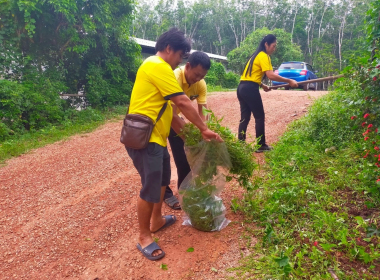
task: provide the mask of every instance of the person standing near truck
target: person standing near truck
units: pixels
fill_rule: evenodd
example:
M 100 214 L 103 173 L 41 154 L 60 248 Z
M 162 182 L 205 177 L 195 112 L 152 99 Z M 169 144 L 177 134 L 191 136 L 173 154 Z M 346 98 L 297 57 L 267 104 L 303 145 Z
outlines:
M 276 49 L 277 44 L 276 37 L 270 33 L 264 37 L 256 50 L 249 59 L 242 74 L 237 91 L 237 96 L 240 104 L 241 118 L 238 131 L 238 136 L 239 140 L 244 141 L 246 140 L 246 132 L 252 113 L 255 119 L 256 138 L 259 138 L 259 149 L 255 152 L 259 153 L 273 149 L 266 143 L 265 132 L 265 115 L 262 100 L 259 89 L 260 85 L 265 91 L 270 91 L 270 88 L 261 82 L 265 74 L 270 79 L 276 81 L 289 83 L 290 86 L 294 88 L 299 86 L 295 80 L 284 78 L 274 73 L 271 63 L 270 55 L 273 54 Z

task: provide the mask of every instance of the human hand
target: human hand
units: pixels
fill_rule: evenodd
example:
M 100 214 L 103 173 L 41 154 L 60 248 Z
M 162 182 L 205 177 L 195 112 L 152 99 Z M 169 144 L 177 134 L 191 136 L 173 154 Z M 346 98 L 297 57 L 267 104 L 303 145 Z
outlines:
M 293 88 L 299 87 L 298 86 L 298 84 L 295 80 L 291 79 L 289 81 L 289 85 Z
M 262 87 L 265 92 L 267 92 L 271 90 L 270 87 L 266 86 L 268 85 L 262 84 L 261 85 Z
M 212 140 L 216 140 L 218 142 L 224 142 L 222 138 L 216 133 L 210 130 L 211 129 L 207 129 L 203 131 L 201 131 L 203 139 L 208 142 Z

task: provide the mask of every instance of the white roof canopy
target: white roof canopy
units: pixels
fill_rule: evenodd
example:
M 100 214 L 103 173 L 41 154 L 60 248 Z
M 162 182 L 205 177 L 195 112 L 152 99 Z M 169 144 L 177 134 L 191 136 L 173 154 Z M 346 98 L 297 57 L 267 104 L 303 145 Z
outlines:
M 156 42 L 154 41 L 147 40 L 139 38 L 134 37 L 130 37 L 136 41 L 136 43 L 137 43 L 142 46 L 151 48 L 155 48 Z M 204 52 L 211 58 L 219 60 L 226 61 L 227 61 L 227 57 L 225 56 L 218 55 Z M 197 50 L 191 50 L 190 53 L 192 53 L 196 51 Z

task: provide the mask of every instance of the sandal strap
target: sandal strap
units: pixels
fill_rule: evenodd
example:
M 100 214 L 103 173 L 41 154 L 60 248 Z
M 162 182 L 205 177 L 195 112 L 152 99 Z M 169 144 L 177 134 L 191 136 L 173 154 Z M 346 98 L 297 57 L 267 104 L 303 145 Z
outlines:
M 172 195 L 174 196 L 172 196 L 169 198 L 165 199 L 165 202 L 169 205 L 173 207 L 176 203 L 180 203 L 179 202 L 176 196 Z
M 157 250 L 162 250 L 156 242 L 153 242 L 141 250 L 145 251 L 144 252 L 144 253 L 149 255 L 152 256 L 152 253 Z

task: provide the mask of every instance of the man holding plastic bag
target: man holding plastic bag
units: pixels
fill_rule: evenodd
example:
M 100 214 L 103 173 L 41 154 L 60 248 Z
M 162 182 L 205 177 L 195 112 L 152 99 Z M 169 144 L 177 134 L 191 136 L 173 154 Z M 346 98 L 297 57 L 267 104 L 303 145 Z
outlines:
M 174 215 L 162 216 L 161 209 L 166 186 L 170 181 L 170 158 L 167 148 L 167 141 L 173 117 L 170 100 L 176 105 L 190 122 L 194 124 L 200 131 L 204 140 L 209 141 L 214 140 L 223 142 L 218 134 L 208 129 L 192 105 L 190 99 L 185 95 L 179 86 L 174 75 L 173 70 L 181 63 L 182 59 L 192 48 L 182 32 L 174 27 L 160 36 L 156 44 L 156 55 L 146 59 L 138 70 L 130 101 L 129 114 L 138 114 L 146 116 L 154 120 L 159 119 L 155 124 L 147 147 L 142 149 L 135 149 L 126 147 L 127 151 L 140 175 L 142 186 L 137 204 L 137 212 L 139 227 L 139 241 L 137 245 L 138 250 L 149 260 L 158 260 L 165 256 L 165 252 L 153 240 L 151 233 L 161 230 L 173 224 L 177 220 Z M 161 110 L 163 111 L 162 116 L 158 118 Z
M 190 55 L 185 66 L 175 69 L 174 73 L 180 86 L 186 95 L 191 100 L 196 100 L 198 107 L 198 112 L 201 119 L 205 121 L 206 119 L 203 113 L 203 108 L 207 108 L 207 86 L 204 78 L 211 66 L 211 62 L 209 57 L 205 52 L 196 51 Z M 177 188 L 179 188 L 182 182 L 189 173 L 190 172 L 190 168 L 184 149 L 184 140 L 176 134 L 181 134 L 180 130 L 184 126 L 185 121 L 176 117 L 180 114 L 180 110 L 172 103 L 174 119 L 173 126 L 179 125 L 176 127 L 172 128 L 168 138 L 174 160 L 177 170 Z M 164 202 L 171 208 L 175 210 L 180 210 L 181 208 L 178 200 L 169 186 L 167 186 L 164 198 Z

